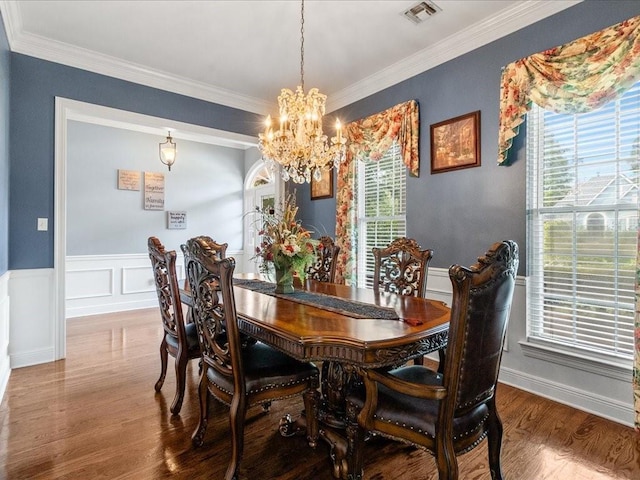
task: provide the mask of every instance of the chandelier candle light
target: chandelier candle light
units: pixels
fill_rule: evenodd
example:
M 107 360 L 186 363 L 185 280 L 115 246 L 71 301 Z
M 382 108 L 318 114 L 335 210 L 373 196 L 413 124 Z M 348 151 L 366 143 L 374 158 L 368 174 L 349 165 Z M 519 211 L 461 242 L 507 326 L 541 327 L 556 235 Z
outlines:
M 278 163 L 282 166 L 282 177 L 284 181 L 290 180 L 300 184 L 311 181 L 312 174 L 316 181 L 321 181 L 323 169 L 337 168 L 345 159 L 346 149 L 346 140 L 343 136 L 340 121 L 336 121 L 336 136 L 331 138 L 331 145 L 323 132 L 322 121 L 325 111 L 326 96 L 313 87 L 305 96 L 304 89 L 304 0 L 302 0 L 301 11 L 301 83 L 296 89 L 295 93 L 289 89 L 282 89 L 278 98 L 279 110 L 279 128 L 274 128 L 270 114 L 266 120 L 266 127 L 264 133 L 259 134 L 259 146 L 266 164 L 273 170 Z

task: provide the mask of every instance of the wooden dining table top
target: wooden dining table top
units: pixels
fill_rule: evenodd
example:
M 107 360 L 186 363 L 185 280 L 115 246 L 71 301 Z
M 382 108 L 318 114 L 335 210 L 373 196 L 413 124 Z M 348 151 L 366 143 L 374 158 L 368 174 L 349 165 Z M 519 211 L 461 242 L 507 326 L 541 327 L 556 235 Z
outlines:
M 320 361 L 333 360 L 365 367 L 390 365 L 443 348 L 446 344 L 450 311 L 444 302 L 382 292 L 376 293 L 372 290 L 307 280 L 304 285 L 298 284 L 296 289 L 393 310 L 398 318 L 363 318 L 345 311 L 339 311 L 296 301 L 293 296 L 267 294 L 236 285 L 234 291 L 238 321 L 240 330 L 300 360 Z M 237 279 L 260 278 L 252 275 L 235 275 Z

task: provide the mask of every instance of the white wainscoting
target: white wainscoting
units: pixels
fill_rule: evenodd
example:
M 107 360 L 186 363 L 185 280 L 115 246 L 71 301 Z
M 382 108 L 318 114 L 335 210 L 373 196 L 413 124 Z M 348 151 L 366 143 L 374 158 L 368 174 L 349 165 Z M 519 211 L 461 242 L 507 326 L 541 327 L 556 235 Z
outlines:
M 7 272 L 0 277 L 0 401 L 1 403 L 7 385 L 11 370 L 10 364 L 9 347 L 9 333 L 10 311 L 9 282 L 10 272 Z
M 49 362 L 55 359 L 55 345 L 57 329 L 56 308 L 55 296 L 53 295 L 55 270 L 51 269 L 25 269 L 11 271 L 9 286 L 10 310 L 9 349 L 11 368 L 15 368 Z
M 149 258 L 147 254 L 128 254 L 125 255 L 67 256 L 65 281 L 66 317 L 71 318 L 83 316 L 154 307 L 158 306 L 154 280 Z M 176 268 L 180 283 L 184 281 L 184 264 L 182 255 L 178 254 Z M 243 265 L 242 252 L 228 252 L 228 256 L 234 256 L 238 266 Z

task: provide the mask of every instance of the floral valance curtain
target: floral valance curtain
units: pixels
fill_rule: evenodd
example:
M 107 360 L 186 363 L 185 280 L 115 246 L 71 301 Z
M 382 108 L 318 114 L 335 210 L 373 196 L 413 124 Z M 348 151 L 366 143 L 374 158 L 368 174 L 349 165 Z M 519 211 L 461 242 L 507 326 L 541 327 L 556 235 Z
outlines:
M 600 107 L 623 93 L 640 78 L 640 15 L 572 42 L 519 60 L 506 66 L 501 78 L 498 163 L 507 164 L 508 152 L 532 102 L 547 110 L 570 114 L 587 112 Z
M 417 101 L 412 100 L 387 109 L 382 112 L 348 124 L 346 130 L 348 148 L 346 161 L 340 165 L 337 176 L 336 244 L 341 247 L 337 263 L 336 281 L 351 284 L 355 281 L 355 260 L 352 247 L 357 241 L 355 228 L 356 216 L 356 207 L 354 199 L 356 160 L 365 159 L 376 161 L 382 158 L 396 140 L 400 146 L 402 159 L 412 176 L 419 176 L 419 107 Z
M 505 67 L 501 81 L 498 164 L 508 165 L 508 152 L 532 102 L 545 109 L 567 114 L 584 113 L 598 108 L 615 99 L 640 80 L 640 15 L 608 28 L 564 45 L 519 60 Z M 633 388 L 636 430 L 640 430 L 640 229 L 637 260 L 636 279 L 635 351 L 633 375 Z

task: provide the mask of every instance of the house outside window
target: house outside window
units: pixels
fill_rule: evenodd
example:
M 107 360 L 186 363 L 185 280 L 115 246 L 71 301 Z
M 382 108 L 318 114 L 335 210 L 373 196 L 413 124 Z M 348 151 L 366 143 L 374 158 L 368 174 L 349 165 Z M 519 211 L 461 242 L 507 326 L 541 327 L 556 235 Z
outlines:
M 595 111 L 576 115 L 559 114 L 541 109 L 534 105 L 527 119 L 527 202 L 528 256 L 527 331 L 529 341 L 542 343 L 558 349 L 630 366 L 633 357 L 634 293 L 640 154 L 640 82 L 618 99 Z
M 395 141 L 392 146 L 381 159 L 374 161 L 369 160 L 359 161 L 356 176 L 357 201 L 358 209 L 357 275 L 359 287 L 372 288 L 373 284 L 374 261 L 372 253 L 372 247 L 386 247 L 393 239 L 406 235 L 406 168 L 402 161 L 399 144 Z

